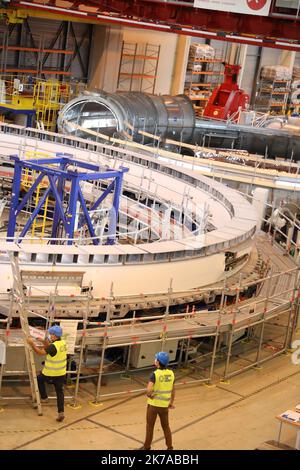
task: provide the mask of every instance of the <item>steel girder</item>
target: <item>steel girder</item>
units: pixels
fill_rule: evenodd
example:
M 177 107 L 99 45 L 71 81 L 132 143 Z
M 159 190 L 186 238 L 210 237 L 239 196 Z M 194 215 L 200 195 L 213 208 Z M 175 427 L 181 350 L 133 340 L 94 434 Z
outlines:
M 153 27 L 166 24 L 170 25 L 174 32 L 180 33 L 183 26 L 201 30 L 218 32 L 222 35 L 231 33 L 241 35 L 245 37 L 260 37 L 272 42 L 272 39 L 284 39 L 300 42 L 300 31 L 298 17 L 262 16 L 247 15 L 228 12 L 206 10 L 192 7 L 193 1 L 171 1 L 163 2 L 152 0 L 147 1 L 143 0 L 80 0 L 74 0 L 70 6 L 63 8 L 57 6 L 55 0 L 45 0 L 42 5 L 34 0 L 28 1 L 14 0 L 9 3 L 9 8 L 35 9 L 65 15 L 72 15 L 81 14 L 81 20 L 99 21 L 99 14 L 106 16 L 108 22 L 114 19 L 129 19 L 128 26 L 131 20 L 148 22 Z M 92 12 L 84 7 L 94 8 Z

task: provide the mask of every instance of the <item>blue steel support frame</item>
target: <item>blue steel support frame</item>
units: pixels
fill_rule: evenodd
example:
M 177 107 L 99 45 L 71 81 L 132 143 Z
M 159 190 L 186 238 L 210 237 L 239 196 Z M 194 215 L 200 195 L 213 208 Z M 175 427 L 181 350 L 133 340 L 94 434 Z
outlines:
M 115 178 L 114 192 L 113 203 L 113 207 L 111 208 L 110 221 L 109 225 L 108 230 L 109 235 L 107 239 L 107 244 L 110 245 L 115 244 L 115 237 L 117 225 L 118 216 L 119 212 L 119 206 L 122 189 L 123 177 L 123 173 L 121 173 L 119 178 Z
M 19 236 L 18 242 L 20 242 L 23 237 L 24 237 L 34 221 L 46 200 L 50 192 L 50 188 L 48 188 L 43 195 L 39 201 L 36 207 L 30 216 L 25 225 Z
M 17 161 L 15 161 L 14 174 L 12 189 L 11 201 L 7 233 L 8 241 L 14 241 L 9 238 L 14 238 L 16 224 L 17 214 L 17 208 L 19 204 L 20 189 L 21 183 L 22 168 L 21 164 Z
M 92 207 L 91 206 L 90 211 L 93 211 L 97 209 L 97 208 L 114 188 L 115 183 L 113 180 L 113 182 L 109 184 L 109 185 L 106 189 L 101 195 L 94 203 Z M 79 228 L 81 228 L 84 224 L 84 219 L 86 219 L 86 217 L 82 217 L 79 222 L 78 227 Z M 82 198 L 83 196 L 81 192 Z
M 88 210 L 86 206 L 82 192 L 80 186 L 79 189 L 79 198 L 84 214 L 85 219 L 88 226 L 89 230 L 90 233 L 93 238 L 93 243 L 94 245 L 98 245 L 99 243 L 96 239 L 96 235 L 92 224 L 91 219 L 88 213 Z
M 76 215 L 77 202 L 79 197 L 79 178 L 73 177 L 72 176 L 71 184 L 71 188 L 69 202 L 68 211 L 66 215 L 67 219 L 67 228 L 66 232 L 67 238 L 73 238 L 74 236 L 75 221 Z M 73 243 L 73 241 L 69 239 L 68 243 L 69 245 Z
M 77 203 L 79 202 L 89 231 L 95 245 L 100 243 L 96 237 L 89 211 L 94 211 L 112 191 L 114 191 L 112 207 L 110 213 L 107 244 L 114 244 L 116 240 L 116 233 L 121 193 L 124 173 L 128 171 L 128 168 L 121 167 L 117 170 L 108 169 L 104 172 L 99 172 L 99 166 L 73 159 L 71 154 L 58 154 L 53 158 L 47 158 L 23 160 L 16 156 L 10 158 L 15 161 L 15 167 L 9 220 L 7 234 L 8 242 L 15 237 L 16 219 L 45 176 L 49 180 L 49 186 L 42 196 L 18 237 L 19 243 L 26 234 L 37 216 L 50 193 L 53 195 L 55 202 L 51 238 L 57 238 L 58 228 L 62 222 L 65 232 L 65 236 L 69 245 L 73 243 L 76 218 Z M 85 201 L 80 185 L 80 181 L 100 180 L 113 179 L 89 210 Z M 38 171 L 39 175 L 22 200 L 19 203 L 22 172 L 23 168 L 27 168 Z M 64 193 L 66 180 L 71 183 L 68 208 L 66 212 L 64 208 Z M 71 170 L 67 168 L 69 166 L 76 168 Z M 83 172 L 78 169 L 89 170 Z M 55 239 L 50 242 L 55 244 Z
M 55 184 L 57 182 L 56 181 L 53 177 L 53 176 L 48 175 L 50 176 L 48 176 L 51 189 L 53 194 L 55 198 L 56 204 L 57 209 L 58 207 L 58 212 L 60 213 L 60 217 L 65 228 L 66 233 L 68 230 L 66 215 L 65 216 L 63 205 L 63 200 L 61 199 L 60 198 L 58 191 Z
M 58 206 L 59 205 L 55 205 L 53 219 L 51 238 L 58 238 L 58 230 L 61 219 L 60 212 Z M 65 181 L 63 179 L 61 175 L 59 177 L 58 175 L 57 192 L 60 200 L 63 200 L 64 189 L 64 185 Z M 62 172 L 65 171 L 67 165 L 67 161 L 63 160 L 63 162 L 61 162 L 59 167 Z M 53 244 L 56 242 L 52 241 L 50 242 Z

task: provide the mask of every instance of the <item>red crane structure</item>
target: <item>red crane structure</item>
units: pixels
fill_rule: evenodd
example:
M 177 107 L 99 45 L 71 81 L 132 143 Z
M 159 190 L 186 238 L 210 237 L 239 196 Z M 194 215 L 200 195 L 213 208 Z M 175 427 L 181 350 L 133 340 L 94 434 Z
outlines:
M 238 76 L 241 66 L 239 65 L 235 65 L 225 64 L 224 77 L 224 82 L 219 85 L 214 89 L 204 110 L 203 116 L 209 118 L 225 120 L 236 113 L 235 121 L 239 120 L 237 111 L 240 109 L 245 110 L 249 102 L 249 97 L 243 90 L 239 88 L 238 81 Z

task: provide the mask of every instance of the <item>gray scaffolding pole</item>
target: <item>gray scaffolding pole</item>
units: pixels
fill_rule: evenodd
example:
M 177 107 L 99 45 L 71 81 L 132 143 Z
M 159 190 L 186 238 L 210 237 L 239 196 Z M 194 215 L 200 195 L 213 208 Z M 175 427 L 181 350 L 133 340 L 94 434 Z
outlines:
M 13 296 L 19 307 L 19 311 L 20 319 L 22 330 L 24 337 L 24 345 L 25 351 L 26 361 L 30 383 L 32 400 L 34 405 L 37 409 L 38 415 L 42 415 L 42 410 L 39 391 L 38 387 L 36 370 L 34 356 L 32 349 L 27 342 L 27 338 L 30 336 L 27 312 L 24 305 L 24 300 L 23 285 L 19 268 L 18 261 L 17 257 L 12 253 L 9 253 L 13 277 Z

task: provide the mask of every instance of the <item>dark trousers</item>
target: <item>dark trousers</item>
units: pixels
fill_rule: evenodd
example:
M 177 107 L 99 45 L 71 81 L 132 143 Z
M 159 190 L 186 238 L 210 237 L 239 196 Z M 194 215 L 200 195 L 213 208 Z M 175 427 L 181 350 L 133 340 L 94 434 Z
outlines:
M 51 377 L 43 375 L 45 374 L 40 373 L 37 377 L 39 391 L 40 393 L 41 399 L 45 399 L 48 398 L 47 392 L 46 389 L 46 383 L 51 384 L 53 384 L 55 388 L 57 399 L 57 405 L 58 413 L 63 413 L 64 411 L 64 394 L 63 387 L 65 379 L 65 375 L 56 377 Z
M 146 423 L 146 436 L 144 446 L 145 449 L 150 449 L 153 438 L 154 427 L 156 420 L 158 414 L 159 416 L 162 428 L 164 433 L 166 445 L 169 450 L 173 449 L 172 444 L 172 438 L 171 431 L 169 425 L 169 409 L 166 407 L 161 407 L 153 406 L 148 404 L 147 408 Z

